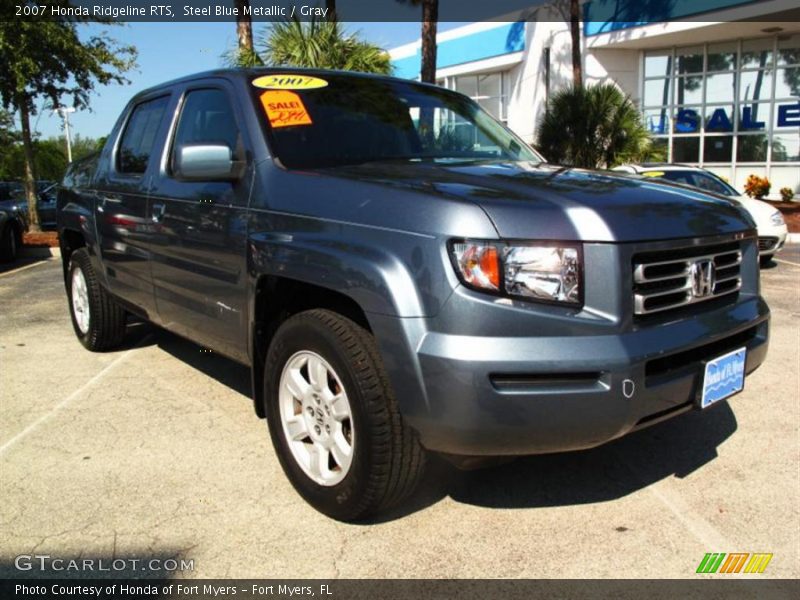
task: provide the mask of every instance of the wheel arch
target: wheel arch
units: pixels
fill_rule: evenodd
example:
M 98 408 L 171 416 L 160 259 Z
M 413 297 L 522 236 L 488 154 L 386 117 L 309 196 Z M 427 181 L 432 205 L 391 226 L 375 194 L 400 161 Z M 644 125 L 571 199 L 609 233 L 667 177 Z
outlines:
M 251 384 L 255 411 L 260 418 L 266 417 L 263 392 L 264 362 L 267 351 L 276 331 L 285 320 L 297 313 L 314 309 L 326 309 L 348 318 L 371 333 L 372 329 L 366 312 L 354 299 L 341 291 L 287 277 L 274 275 L 262 275 L 255 281 L 249 343 L 252 368 Z

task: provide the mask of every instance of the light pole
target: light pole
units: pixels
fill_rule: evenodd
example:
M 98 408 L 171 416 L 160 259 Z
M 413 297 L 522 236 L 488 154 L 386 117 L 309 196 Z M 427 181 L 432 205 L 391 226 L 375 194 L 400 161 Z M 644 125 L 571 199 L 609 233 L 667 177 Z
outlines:
M 68 164 L 72 162 L 71 140 L 69 118 L 69 114 L 75 112 L 75 107 L 59 107 L 54 110 L 61 116 L 64 125 L 67 149 Z

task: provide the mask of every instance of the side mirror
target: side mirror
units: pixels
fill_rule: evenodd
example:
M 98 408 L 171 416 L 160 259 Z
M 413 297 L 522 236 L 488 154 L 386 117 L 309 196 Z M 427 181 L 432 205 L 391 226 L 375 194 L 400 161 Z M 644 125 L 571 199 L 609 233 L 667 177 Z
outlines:
M 184 144 L 176 148 L 173 168 L 175 175 L 178 179 L 189 181 L 233 181 L 239 178 L 241 164 L 233 159 L 233 151 L 225 144 Z

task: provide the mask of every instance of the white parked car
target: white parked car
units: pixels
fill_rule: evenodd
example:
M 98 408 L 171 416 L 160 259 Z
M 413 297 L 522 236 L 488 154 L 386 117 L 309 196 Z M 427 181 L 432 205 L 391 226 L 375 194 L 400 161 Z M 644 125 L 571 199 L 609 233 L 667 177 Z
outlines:
M 694 166 L 665 163 L 646 163 L 637 165 L 625 165 L 617 167 L 613 170 L 651 177 L 661 178 L 674 182 L 693 186 L 716 194 L 725 196 L 739 202 L 749 213 L 757 224 L 759 252 L 762 265 L 767 264 L 784 246 L 788 233 L 788 229 L 780 212 L 768 203 L 741 194 L 723 179 L 711 172 Z

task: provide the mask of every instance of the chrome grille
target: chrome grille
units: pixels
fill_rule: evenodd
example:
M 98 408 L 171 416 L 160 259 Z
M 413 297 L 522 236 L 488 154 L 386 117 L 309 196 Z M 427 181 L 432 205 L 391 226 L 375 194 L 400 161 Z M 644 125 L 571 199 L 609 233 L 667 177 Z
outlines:
M 634 257 L 633 271 L 634 289 L 634 311 L 636 315 L 645 315 L 681 307 L 738 292 L 741 287 L 741 271 L 742 253 L 738 243 L 710 247 L 646 253 Z

